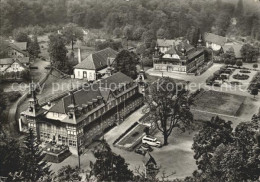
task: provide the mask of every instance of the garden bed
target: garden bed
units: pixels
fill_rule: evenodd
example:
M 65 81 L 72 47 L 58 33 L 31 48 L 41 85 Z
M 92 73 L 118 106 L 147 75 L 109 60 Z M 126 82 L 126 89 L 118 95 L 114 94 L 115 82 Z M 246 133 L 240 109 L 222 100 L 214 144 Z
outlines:
M 239 74 L 233 75 L 233 78 L 239 80 L 247 80 L 249 77 L 249 75 L 242 74 L 240 75 L 241 74 Z

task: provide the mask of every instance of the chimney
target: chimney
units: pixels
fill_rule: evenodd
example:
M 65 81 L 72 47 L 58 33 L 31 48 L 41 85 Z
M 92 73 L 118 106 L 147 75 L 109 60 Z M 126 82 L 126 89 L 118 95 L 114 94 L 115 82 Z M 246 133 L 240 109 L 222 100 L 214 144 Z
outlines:
M 110 64 L 110 57 L 107 57 L 107 67 L 108 67 L 112 66 Z
M 78 63 L 81 63 L 81 52 L 79 47 L 78 50 Z

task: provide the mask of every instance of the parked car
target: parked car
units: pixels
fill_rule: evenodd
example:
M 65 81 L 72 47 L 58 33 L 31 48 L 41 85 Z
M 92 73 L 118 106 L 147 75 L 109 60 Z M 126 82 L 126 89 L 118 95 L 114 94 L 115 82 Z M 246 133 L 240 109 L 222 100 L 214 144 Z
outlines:
M 136 153 L 141 155 L 145 155 L 147 151 L 140 147 L 135 150 Z
M 146 144 L 143 144 L 139 147 L 146 151 L 151 152 L 153 151 L 153 148 L 149 145 L 145 143 Z
M 154 147 L 161 147 L 162 146 L 161 142 L 157 140 L 157 138 L 147 135 L 142 138 L 142 142 L 143 144 L 147 144 Z

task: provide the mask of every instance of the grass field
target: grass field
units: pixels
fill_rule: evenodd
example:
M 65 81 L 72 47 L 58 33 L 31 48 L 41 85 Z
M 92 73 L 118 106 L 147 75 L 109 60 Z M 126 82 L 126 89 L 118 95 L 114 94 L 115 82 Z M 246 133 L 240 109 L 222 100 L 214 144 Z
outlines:
M 243 104 L 246 98 L 245 96 L 236 95 L 222 92 L 218 92 L 210 90 L 211 91 L 206 91 L 202 92 L 196 97 L 194 101 L 194 105 L 191 109 L 221 114 L 225 115 L 236 116 L 239 114 L 239 111 Z

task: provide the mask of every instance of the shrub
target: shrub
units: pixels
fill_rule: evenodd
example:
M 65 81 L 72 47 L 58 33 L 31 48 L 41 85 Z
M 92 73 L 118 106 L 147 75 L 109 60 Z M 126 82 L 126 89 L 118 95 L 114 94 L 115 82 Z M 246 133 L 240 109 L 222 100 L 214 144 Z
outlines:
M 238 71 L 241 73 L 252 73 L 248 70 L 242 70 Z
M 244 74 L 240 75 L 241 74 L 239 74 L 233 75 L 233 78 L 239 80 L 246 80 L 250 77 L 249 76 Z
M 14 102 L 15 101 L 20 97 L 21 97 L 21 93 L 17 91 L 10 91 L 12 92 L 8 92 L 8 98 L 10 102 Z
M 153 60 L 147 57 L 145 57 L 145 59 L 144 57 L 142 61 L 144 66 L 151 67 L 153 66 Z

